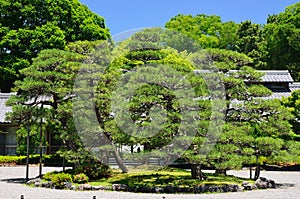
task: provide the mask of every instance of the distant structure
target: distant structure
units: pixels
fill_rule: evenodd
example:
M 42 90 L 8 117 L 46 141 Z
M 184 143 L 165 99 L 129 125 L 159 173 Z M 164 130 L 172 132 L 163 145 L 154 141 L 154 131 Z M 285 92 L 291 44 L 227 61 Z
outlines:
M 15 95 L 15 93 L 0 93 L 0 155 L 15 155 L 16 153 L 17 143 L 16 132 L 18 128 L 18 125 L 13 124 L 9 121 L 6 120 L 6 113 L 7 113 L 12 111 L 11 107 L 6 106 L 6 101 L 13 95 Z

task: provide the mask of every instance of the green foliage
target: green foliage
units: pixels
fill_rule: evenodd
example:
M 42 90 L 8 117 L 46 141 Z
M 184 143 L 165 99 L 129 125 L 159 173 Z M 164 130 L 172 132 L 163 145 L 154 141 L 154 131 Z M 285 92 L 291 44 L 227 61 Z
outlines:
M 117 183 L 125 184 L 132 188 L 139 187 L 164 187 L 168 186 L 185 187 L 202 186 L 200 185 L 207 184 L 221 185 L 230 184 L 241 184 L 245 180 L 237 177 L 231 176 L 223 176 L 209 173 L 205 173 L 205 176 L 207 176 L 207 180 L 195 180 L 190 178 L 190 172 L 183 170 L 175 169 L 170 170 L 155 171 L 143 170 L 134 170 L 128 174 L 122 174 L 114 173 L 111 178 L 106 179 L 98 180 L 89 184 L 96 185 L 101 185 L 108 186 Z
M 204 48 L 215 48 L 228 49 L 235 50 L 235 43 L 237 38 L 237 34 L 238 25 L 231 21 L 229 22 L 222 22 L 220 17 L 215 15 L 207 16 L 209 15 L 199 14 L 195 16 L 189 15 L 185 15 L 179 14 L 166 23 L 165 26 L 167 28 L 176 31 L 178 31 L 184 35 L 191 39 L 196 43 L 200 44 Z M 172 48 L 175 45 L 171 45 Z
M 89 182 L 89 179 L 87 175 L 83 173 L 79 173 L 81 174 L 77 174 L 73 176 L 73 182 L 76 183 L 83 184 Z
M 257 69 L 266 69 L 266 60 L 268 53 L 265 39 L 263 36 L 263 26 L 262 26 L 258 24 L 254 24 L 250 21 L 248 20 L 239 24 L 239 27 L 237 32 L 238 38 L 236 43 L 238 52 L 246 54 L 249 57 L 253 59 L 253 61 L 252 66 Z
M 294 118 L 292 118 L 291 117 L 290 122 L 293 126 L 293 131 L 295 132 L 294 139 L 298 141 L 300 141 L 300 130 L 299 132 L 300 126 L 299 120 L 300 118 L 300 91 L 298 90 L 294 91 L 293 91 L 291 95 L 287 98 L 282 99 L 282 104 L 286 107 L 287 107 L 290 112 L 294 115 Z
M 42 178 L 45 180 L 50 181 L 52 181 L 53 177 L 60 172 L 57 171 L 53 171 L 51 172 L 45 173 Z
M 55 187 L 55 188 L 59 189 L 63 189 L 65 187 L 65 183 L 70 182 L 72 182 L 72 175 L 67 173 L 55 173 L 57 174 L 52 174 L 51 177 L 50 176 L 52 182 Z
M 101 163 L 100 161 L 96 160 L 91 160 L 80 164 L 75 170 L 74 172 L 77 174 L 84 173 L 88 178 L 92 180 L 97 179 L 106 178 L 110 176 L 111 174 L 111 169 L 107 166 Z
M 0 88 L 1 92 L 9 92 L 15 80 L 21 79 L 22 75 L 19 74 L 19 70 L 26 68 L 32 63 L 31 59 L 37 56 L 40 51 L 44 49 L 64 49 L 68 42 L 72 42 L 80 40 L 87 40 L 92 41 L 110 38 L 110 35 L 104 24 L 104 19 L 91 11 L 77 0 L 47 0 L 43 1 L 37 0 L 1 0 L 0 3 L 0 52 Z
M 179 101 L 174 93 L 184 89 L 184 85 L 192 82 L 192 72 L 193 66 L 188 59 L 188 52 L 179 52 L 166 46 L 165 41 L 168 30 L 146 29 L 135 34 L 127 40 L 122 42 L 113 50 L 112 54 L 116 55 L 109 66 L 109 67 L 101 77 L 97 89 L 97 95 L 96 106 L 101 108 L 97 108 L 99 115 L 99 122 L 104 131 L 115 143 L 131 145 L 140 144 L 145 145 L 147 151 L 155 150 L 174 138 L 179 129 L 180 115 Z M 128 107 L 130 114 L 121 114 L 112 117 L 111 112 L 119 113 L 127 109 L 123 107 L 118 109 L 119 104 Z M 129 104 L 124 104 L 122 97 L 127 95 L 129 91 L 133 91 Z M 119 86 L 124 86 L 118 81 L 122 81 L 128 77 L 130 78 L 129 82 L 125 84 L 124 88 L 117 90 Z M 162 118 L 159 114 L 151 114 L 158 110 L 166 113 L 166 118 Z M 116 95 L 120 97 L 116 99 L 115 106 L 112 106 L 111 100 Z M 181 105 L 185 107 L 195 102 L 190 103 L 180 100 Z M 145 85 L 137 84 L 133 82 L 145 81 Z M 177 78 L 176 77 L 186 76 L 189 80 Z M 130 129 L 130 133 L 124 132 L 123 129 Z M 148 156 L 145 154 L 141 153 L 136 156 Z M 199 82 L 199 80 L 193 79 L 193 83 Z M 127 121 L 134 121 L 132 125 Z M 155 154 L 162 157 L 162 154 Z M 138 159 L 142 160 L 144 158 L 140 157 Z M 116 110 L 110 110 L 112 107 Z
M 43 154 L 42 161 L 45 166 L 62 166 L 62 158 L 57 155 L 53 154 L 51 155 L 47 155 Z M 0 163 L 11 163 L 19 165 L 25 165 L 26 163 L 26 156 L 0 156 Z M 29 160 L 30 164 L 38 164 L 39 162 L 40 156 L 36 154 L 37 155 L 31 155 L 29 156 Z M 71 164 L 67 162 L 66 164 L 71 166 Z
M 299 70 L 300 56 L 299 52 L 300 47 L 299 42 L 299 34 L 300 26 L 299 22 L 300 18 L 300 3 L 296 3 L 296 4 L 288 6 L 285 11 L 280 13 L 276 15 L 270 15 L 268 18 L 267 23 L 264 29 L 264 34 L 266 39 L 269 56 L 267 61 L 269 69 L 287 69 L 292 71 L 292 75 L 295 80 L 299 80 Z

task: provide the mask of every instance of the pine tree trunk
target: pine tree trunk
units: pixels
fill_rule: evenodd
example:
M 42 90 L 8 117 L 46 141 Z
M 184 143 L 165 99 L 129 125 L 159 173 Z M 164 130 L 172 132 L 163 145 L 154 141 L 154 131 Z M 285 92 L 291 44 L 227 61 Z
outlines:
M 226 173 L 226 169 L 216 169 L 215 173 L 218 174 L 226 176 L 227 174 Z
M 255 173 L 254 180 L 257 180 L 260 176 L 260 166 L 257 166 L 255 170 Z
M 191 167 L 191 171 L 192 179 L 203 180 L 207 179 L 206 178 L 206 177 L 201 170 L 201 165 L 199 164 L 192 164 Z
M 126 166 L 122 160 L 117 150 L 114 150 L 113 153 L 113 155 L 119 167 L 122 171 L 124 173 L 128 173 L 128 170 Z

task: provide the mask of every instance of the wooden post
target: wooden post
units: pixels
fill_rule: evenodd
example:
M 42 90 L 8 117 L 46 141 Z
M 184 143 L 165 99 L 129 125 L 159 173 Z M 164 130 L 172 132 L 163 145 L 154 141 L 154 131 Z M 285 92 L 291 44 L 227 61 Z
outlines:
M 250 172 L 250 179 L 252 179 L 252 167 L 251 158 L 251 154 L 250 157 L 250 168 L 249 166 Z
M 30 114 L 27 116 L 29 116 L 28 120 L 27 131 L 27 141 L 26 156 L 26 181 L 30 180 L 29 179 L 29 152 L 30 136 Z
M 39 176 L 41 179 L 42 175 L 42 159 L 43 153 L 42 155 L 43 140 L 43 130 L 42 126 L 43 120 L 42 114 L 43 104 L 41 106 L 41 111 L 40 126 L 40 140 L 39 153 L 40 157 L 39 162 Z

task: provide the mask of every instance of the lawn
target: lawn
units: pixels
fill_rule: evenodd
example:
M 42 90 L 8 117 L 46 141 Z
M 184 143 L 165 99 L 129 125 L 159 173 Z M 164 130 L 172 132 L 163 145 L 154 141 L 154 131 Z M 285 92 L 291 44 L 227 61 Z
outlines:
M 253 181 L 249 179 L 240 178 L 233 176 L 224 176 L 211 173 L 205 173 L 207 180 L 197 180 L 191 179 L 191 175 L 190 171 L 186 170 L 171 168 L 167 167 L 153 170 L 142 168 L 132 168 L 129 173 L 124 174 L 117 170 L 114 170 L 111 177 L 90 182 L 91 185 L 96 186 L 110 186 L 113 184 L 125 184 L 131 187 L 163 187 L 167 186 L 186 187 L 190 187 L 197 186 L 205 184 L 218 185 L 227 185 L 234 184 L 241 185 L 243 181 L 247 180 L 248 182 L 253 183 Z

